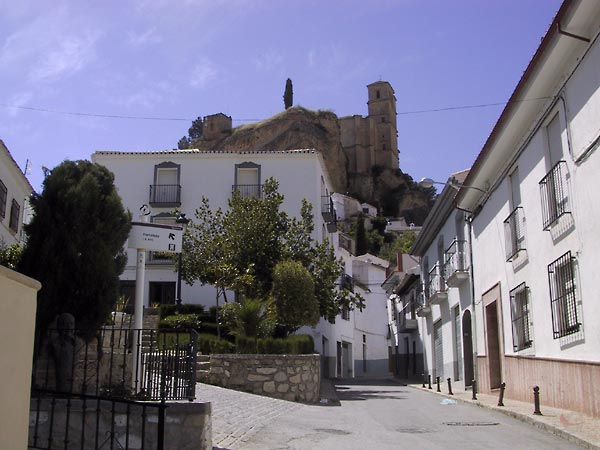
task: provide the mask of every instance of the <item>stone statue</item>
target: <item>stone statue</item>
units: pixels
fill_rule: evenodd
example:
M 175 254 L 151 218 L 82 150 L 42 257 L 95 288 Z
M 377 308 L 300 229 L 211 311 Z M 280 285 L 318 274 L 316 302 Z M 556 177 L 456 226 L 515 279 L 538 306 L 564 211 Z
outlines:
M 75 342 L 75 321 L 74 316 L 68 313 L 61 313 L 56 320 L 56 329 L 50 332 L 50 349 L 54 360 L 56 377 L 56 389 L 60 392 L 71 392 L 73 386 L 74 370 Z

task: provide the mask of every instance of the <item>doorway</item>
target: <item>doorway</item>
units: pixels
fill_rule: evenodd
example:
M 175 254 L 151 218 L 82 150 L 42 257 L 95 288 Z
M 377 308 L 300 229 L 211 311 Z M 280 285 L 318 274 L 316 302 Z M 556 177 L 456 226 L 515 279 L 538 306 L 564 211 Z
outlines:
M 175 302 L 176 282 L 149 282 L 149 306 L 159 305 L 166 304 L 174 304 Z
M 499 388 L 501 384 L 501 372 L 500 349 L 498 318 L 497 301 L 493 301 L 485 307 L 487 335 L 487 347 L 489 366 L 490 388 L 492 389 Z
M 469 310 L 466 310 L 463 315 L 462 322 L 463 350 L 464 372 L 465 387 L 472 386 L 472 382 L 474 378 L 472 333 L 471 322 L 471 314 Z

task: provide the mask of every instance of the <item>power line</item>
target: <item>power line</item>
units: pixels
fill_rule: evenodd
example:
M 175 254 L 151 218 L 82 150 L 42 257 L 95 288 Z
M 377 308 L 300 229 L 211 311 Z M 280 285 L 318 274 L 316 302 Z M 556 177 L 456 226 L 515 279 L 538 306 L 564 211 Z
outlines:
M 50 113 L 56 114 L 91 117 L 117 119 L 136 120 L 169 121 L 180 121 L 191 122 L 196 119 L 187 118 L 169 117 L 136 116 L 115 114 L 109 114 L 89 113 L 73 111 L 66 111 L 37 107 L 33 107 L 0 103 L 0 106 L 25 110 Z M 510 102 L 505 102 L 488 103 L 482 104 L 452 106 L 448 107 L 403 111 L 397 112 L 397 115 L 413 115 L 440 112 L 464 110 L 506 105 Z M 532 101 L 547 100 L 553 97 L 538 97 L 529 99 L 515 100 L 511 103 L 518 103 Z M 235 122 L 258 122 L 266 119 L 246 118 L 239 119 L 231 119 Z

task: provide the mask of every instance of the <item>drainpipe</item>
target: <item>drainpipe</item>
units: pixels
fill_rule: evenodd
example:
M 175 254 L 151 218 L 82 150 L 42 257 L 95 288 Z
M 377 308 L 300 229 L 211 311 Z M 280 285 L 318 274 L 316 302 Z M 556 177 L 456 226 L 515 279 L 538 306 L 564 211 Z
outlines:
M 477 331 L 476 303 L 475 299 L 474 276 L 474 266 L 472 244 L 472 236 L 473 232 L 472 227 L 473 214 L 471 214 L 465 217 L 468 225 L 469 253 L 470 263 L 470 278 L 472 302 L 472 334 L 474 338 L 473 341 L 473 375 L 476 382 L 478 381 L 478 366 L 477 362 L 478 348 L 477 340 L 478 336 Z

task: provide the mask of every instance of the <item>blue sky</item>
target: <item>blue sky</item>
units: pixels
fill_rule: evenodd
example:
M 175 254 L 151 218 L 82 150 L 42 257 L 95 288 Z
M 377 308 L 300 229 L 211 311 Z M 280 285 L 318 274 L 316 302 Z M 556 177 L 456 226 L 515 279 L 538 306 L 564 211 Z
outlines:
M 66 159 L 89 159 L 94 150 L 162 150 L 176 147 L 178 140 L 185 134 L 193 118 L 221 112 L 233 117 L 234 126 L 262 119 L 282 111 L 285 81 L 289 76 L 294 82 L 294 104 L 314 109 L 330 109 L 340 116 L 367 113 L 367 84 L 381 79 L 391 82 L 397 97 L 400 167 L 415 178 L 429 177 L 444 181 L 451 173 L 470 167 L 502 111 L 503 105 L 440 112 L 414 113 L 422 110 L 506 102 L 560 6 L 560 0 L 215 0 L 68 1 L 0 0 L 0 136 L 21 168 L 30 160 L 29 180 L 38 191 L 43 180 L 42 165 L 51 168 Z M 162 118 L 183 120 L 120 119 L 35 111 L 14 106 L 90 114 Z

